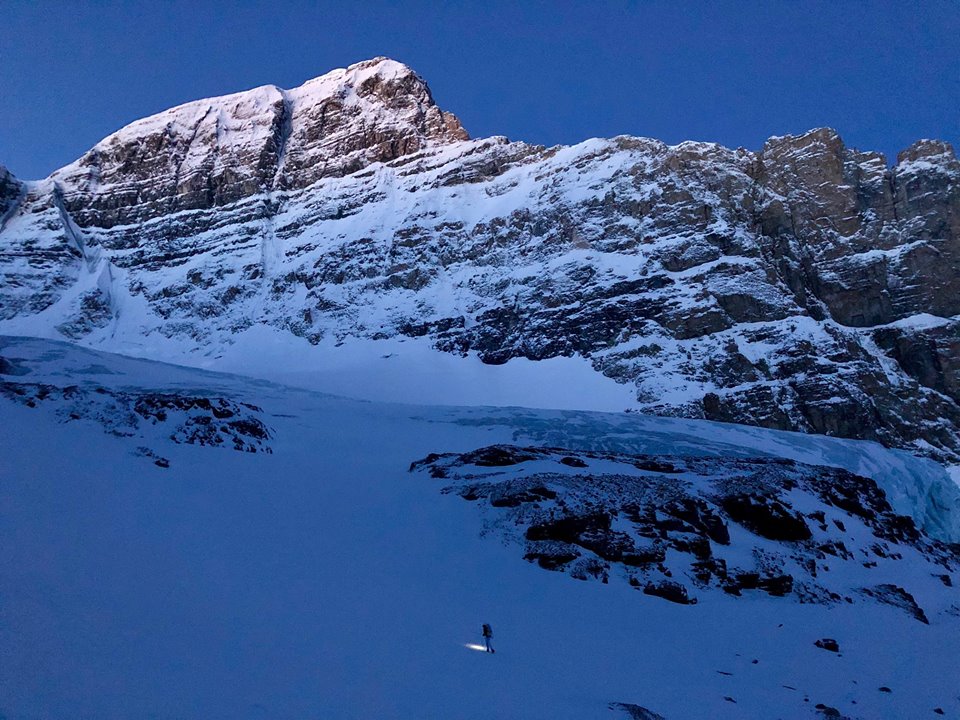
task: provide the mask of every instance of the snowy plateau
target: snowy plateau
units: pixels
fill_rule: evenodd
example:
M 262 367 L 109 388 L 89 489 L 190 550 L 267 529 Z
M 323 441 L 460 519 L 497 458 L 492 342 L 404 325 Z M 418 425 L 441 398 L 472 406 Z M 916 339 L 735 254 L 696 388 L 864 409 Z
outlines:
M 187 104 L 132 123 L 46 179 L 24 182 L 0 167 L 0 715 L 7 720 L 311 718 L 910 719 L 960 716 L 960 382 L 960 163 L 948 143 L 921 139 L 889 165 L 881 155 L 848 148 L 832 129 L 770 139 L 760 151 L 622 136 L 551 149 L 498 137 L 473 140 L 409 67 L 378 57 L 285 90 L 271 86 Z M 482 622 L 493 625 L 495 654 L 477 652 Z

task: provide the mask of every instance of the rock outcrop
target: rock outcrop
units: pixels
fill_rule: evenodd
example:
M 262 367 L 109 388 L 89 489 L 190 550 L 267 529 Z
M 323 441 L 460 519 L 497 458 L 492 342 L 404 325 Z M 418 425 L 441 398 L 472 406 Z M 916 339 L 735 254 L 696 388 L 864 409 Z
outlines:
M 73 385 L 65 387 L 0 380 L 0 397 L 32 409 L 50 405 L 53 414 L 62 422 L 86 420 L 99 424 L 108 432 L 119 437 L 136 437 L 161 436 L 174 443 L 233 448 L 238 451 L 271 453 L 269 428 L 259 419 L 261 409 L 247 403 L 238 403 L 226 398 L 165 393 L 115 391 L 102 387 L 89 388 Z
M 890 582 L 907 566 L 914 574 L 913 590 L 933 591 L 945 612 L 953 613 L 952 574 L 960 567 L 959 547 L 929 538 L 910 518 L 896 513 L 875 481 L 838 468 L 807 465 L 781 459 L 660 456 L 499 445 L 464 453 L 433 454 L 412 463 L 410 470 L 443 483 L 443 490 L 476 504 L 485 517 L 485 532 L 502 536 L 508 544 L 522 546 L 525 559 L 545 569 L 603 583 L 624 582 L 641 592 L 683 605 L 698 603 L 698 595 L 718 591 L 735 596 L 756 593 L 826 604 L 872 601 L 897 607 L 925 625 L 930 621 L 910 590 Z M 836 640 L 821 639 L 815 645 L 838 653 Z
M 217 354 L 253 325 L 267 325 L 320 344 L 349 338 L 425 337 L 440 351 L 476 354 L 487 363 L 577 355 L 590 359 L 597 371 L 636 388 L 636 410 L 878 440 L 952 462 L 960 461 L 960 164 L 949 144 L 924 139 L 902 153 L 892 168 L 881 155 L 848 148 L 832 129 L 770 139 L 758 153 L 692 141 L 674 146 L 627 136 L 550 149 L 495 137 L 471 141 L 455 117 L 438 109 L 422 79 L 400 63 L 380 58 L 330 73 L 291 91 L 268 87 L 182 106 L 138 122 L 110 136 L 70 166 L 25 187 L 0 178 L 0 198 L 11 197 L 0 237 L 0 332 L 34 334 L 38 328 L 87 344 L 117 349 L 146 337 L 169 338 L 177 351 Z

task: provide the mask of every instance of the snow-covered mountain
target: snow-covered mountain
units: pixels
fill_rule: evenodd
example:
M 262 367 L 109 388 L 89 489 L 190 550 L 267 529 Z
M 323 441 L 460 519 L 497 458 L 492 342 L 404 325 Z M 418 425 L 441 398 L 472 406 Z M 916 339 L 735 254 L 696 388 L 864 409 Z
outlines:
M 0 174 L 0 332 L 51 337 L 156 359 L 269 374 L 281 369 L 309 373 L 335 366 L 341 344 L 377 367 L 380 357 L 410 355 L 409 367 L 448 366 L 444 353 L 494 364 L 565 357 L 623 386 L 621 408 L 880 441 L 954 463 L 960 460 L 960 163 L 947 143 L 923 139 L 902 153 L 892 169 L 879 154 L 849 149 L 832 129 L 772 138 L 757 152 L 693 141 L 671 146 L 646 138 L 593 139 L 571 147 L 546 148 L 497 137 L 471 141 L 455 117 L 437 108 L 424 81 L 402 63 L 379 58 L 326 74 L 291 91 L 268 87 L 188 104 L 128 125 L 46 180 L 28 183 Z M 561 408 L 567 385 L 551 388 Z
M 948 502 L 958 491 L 937 462 L 873 443 L 696 420 L 635 415 L 474 407 L 430 407 L 349 400 L 254 379 L 123 357 L 47 340 L 0 337 L 0 709 L 5 718 L 367 718 L 631 718 L 685 720 L 704 718 L 928 718 L 960 716 L 955 659 L 960 651 L 960 554 L 940 539 L 959 530 Z M 495 656 L 474 652 L 483 622 L 493 624 Z
M 285 90 L 271 86 L 183 105 L 126 126 L 44 181 L 23 181 L 0 171 L 0 719 L 61 718 L 636 718 L 960 718 L 954 658 L 960 653 L 960 490 L 944 465 L 960 465 L 960 165 L 947 143 L 920 140 L 888 167 L 884 157 L 846 147 L 832 129 L 770 139 L 760 151 L 624 137 L 550 149 L 500 138 L 472 139 L 409 67 L 378 57 Z M 474 653 L 483 621 L 494 625 L 496 656 Z

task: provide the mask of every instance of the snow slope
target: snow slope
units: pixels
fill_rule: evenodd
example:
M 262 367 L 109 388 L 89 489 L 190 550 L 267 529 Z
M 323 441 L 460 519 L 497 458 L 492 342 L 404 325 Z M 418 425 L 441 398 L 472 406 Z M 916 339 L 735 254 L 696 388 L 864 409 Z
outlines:
M 407 467 L 430 452 L 463 452 L 500 442 L 628 452 L 731 456 L 771 455 L 856 469 L 901 494 L 890 498 L 901 507 L 940 488 L 939 466 L 874 444 L 685 420 L 498 408 L 432 408 L 354 401 L 254 380 L 109 355 L 46 341 L 5 338 L 0 346 L 2 379 L 10 386 L 46 386 L 33 407 L 0 396 L 0 714 L 11 720 L 25 718 L 572 718 L 615 718 L 609 703 L 635 703 L 669 719 L 817 717 L 817 702 L 855 718 L 916 718 L 960 715 L 955 658 L 960 651 L 959 616 L 939 608 L 924 625 L 899 609 L 876 603 L 808 605 L 760 594 L 705 594 L 695 606 L 676 605 L 616 583 L 581 582 L 522 561 L 514 548 L 486 535 L 475 508 Z M 248 404 L 269 429 L 269 454 L 172 442 L 168 429 L 182 417 L 112 426 L 105 410 L 74 419 L 62 414 L 74 392 L 117 398 L 148 391 L 173 396 L 215 395 Z M 470 651 L 483 621 L 494 625 L 496 656 Z M 917 597 L 939 591 L 949 601 L 953 592 L 934 577 Z M 839 640 L 839 655 L 813 646 L 823 636 Z

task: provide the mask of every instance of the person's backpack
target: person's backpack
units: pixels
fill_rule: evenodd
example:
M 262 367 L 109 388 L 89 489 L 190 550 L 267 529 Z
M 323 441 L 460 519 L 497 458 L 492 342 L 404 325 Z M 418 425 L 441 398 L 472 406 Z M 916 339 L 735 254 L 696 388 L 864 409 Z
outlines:
M 482 633 L 484 637 L 492 637 L 492 630 L 490 625 L 485 623 L 482 627 Z

